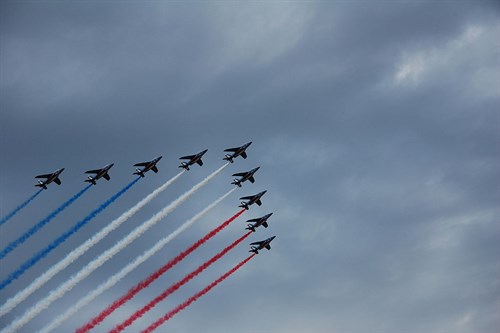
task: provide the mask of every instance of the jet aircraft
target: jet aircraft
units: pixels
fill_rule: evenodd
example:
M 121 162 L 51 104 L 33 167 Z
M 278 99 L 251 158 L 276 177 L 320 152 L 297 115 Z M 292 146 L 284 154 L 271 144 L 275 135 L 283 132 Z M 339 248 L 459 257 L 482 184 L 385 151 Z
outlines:
M 271 241 L 277 236 L 273 236 L 262 241 L 255 242 L 250 244 L 251 246 L 251 250 L 248 252 L 253 252 L 258 255 L 258 251 L 263 249 L 265 248 L 270 251 L 271 247 L 270 245 Z M 258 245 L 256 246 L 253 245 Z
M 241 196 L 240 200 L 249 200 L 246 202 L 241 201 L 241 205 L 238 206 L 244 208 L 247 210 L 249 209 L 249 206 L 255 203 L 260 206 L 261 204 L 262 206 L 261 198 L 267 191 L 268 190 L 264 191 L 263 191 L 255 195 L 242 197 Z
M 144 177 L 144 175 L 147 171 L 151 170 L 156 173 L 158 172 L 156 165 L 158 162 L 162 157 L 163 156 L 159 156 L 151 161 L 134 164 L 134 166 L 142 166 L 143 168 L 142 170 L 138 168 L 136 168 L 136 172 L 135 172 L 132 174 L 138 175 L 142 177 Z
M 262 225 L 263 226 L 267 229 L 268 225 L 267 221 L 269 217 L 273 215 L 273 213 L 270 213 L 266 215 L 259 218 L 252 219 L 245 221 L 248 222 L 256 222 L 253 224 L 248 224 L 246 230 L 250 230 L 254 232 L 256 228 Z
M 50 174 L 44 174 L 36 176 L 35 178 L 45 178 L 44 182 L 43 180 L 38 180 L 38 183 L 34 186 L 39 187 L 40 187 L 46 190 L 47 189 L 47 185 L 51 183 L 51 182 L 55 182 L 58 185 L 62 184 L 61 183 L 59 176 L 64 170 L 64 168 L 62 168 Z
M 84 172 L 87 174 L 95 174 L 95 176 L 91 176 L 89 175 L 85 181 L 86 182 L 93 183 L 91 184 L 96 185 L 96 181 L 102 177 L 108 181 L 110 180 L 110 177 L 108 173 L 109 169 L 115 164 L 111 163 L 113 164 L 109 164 L 104 167 L 100 169 L 91 170 Z
M 197 154 L 180 157 L 181 160 L 185 159 L 190 160 L 186 162 L 182 161 L 180 166 L 178 167 L 183 168 L 186 170 L 190 170 L 189 166 L 193 165 L 196 163 L 201 166 L 203 165 L 202 157 L 208 150 L 209 149 L 205 149 L 205 150 Z
M 226 152 L 232 152 L 232 154 L 225 154 L 225 157 L 222 159 L 233 163 L 233 159 L 239 156 L 242 156 L 245 160 L 247 157 L 246 150 L 252 143 L 253 142 L 248 142 L 242 146 L 233 148 L 229 148 L 224 150 Z
M 239 179 L 234 179 L 232 183 L 230 184 L 238 185 L 236 186 L 240 187 L 242 186 L 241 183 L 246 182 L 244 181 L 248 180 L 252 183 L 254 183 L 255 182 L 254 175 L 256 171 L 260 169 L 260 167 L 257 167 L 247 172 L 237 173 L 236 173 L 231 176 L 243 177 Z

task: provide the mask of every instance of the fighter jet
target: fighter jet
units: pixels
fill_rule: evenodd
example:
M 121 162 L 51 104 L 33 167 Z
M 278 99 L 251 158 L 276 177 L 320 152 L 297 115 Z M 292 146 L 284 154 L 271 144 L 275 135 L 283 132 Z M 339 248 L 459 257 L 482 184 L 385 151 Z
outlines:
M 62 184 L 61 183 L 59 176 L 64 170 L 64 168 L 62 168 L 50 174 L 45 174 L 36 176 L 35 178 L 45 178 L 44 182 L 43 180 L 38 180 L 38 183 L 34 186 L 39 187 L 40 187 L 46 190 L 47 189 L 47 185 L 51 183 L 51 182 L 55 182 L 58 185 Z
M 102 177 L 108 181 L 110 180 L 110 177 L 108 173 L 109 169 L 114 165 L 113 163 L 107 165 L 101 169 L 90 170 L 85 172 L 87 174 L 92 173 L 90 174 L 95 174 L 95 176 L 88 176 L 86 180 L 83 181 L 91 183 L 96 186 L 96 181 Z
M 246 149 L 253 143 L 251 142 L 250 142 L 240 147 L 233 148 L 229 148 L 224 150 L 226 152 L 232 152 L 232 154 L 225 154 L 225 157 L 222 159 L 233 163 L 233 159 L 239 156 L 241 156 L 245 159 L 247 158 Z
M 254 203 L 257 203 L 258 206 L 262 205 L 261 198 L 267 191 L 268 190 L 264 191 L 263 191 L 255 195 L 242 197 L 241 196 L 240 200 L 249 200 L 246 202 L 241 201 L 241 205 L 238 206 L 244 208 L 247 210 L 250 208 L 248 207 Z
M 262 217 L 248 220 L 245 222 L 256 222 L 253 224 L 248 224 L 246 230 L 250 230 L 254 232 L 256 228 L 262 225 L 263 226 L 267 229 L 268 225 L 267 221 L 269 217 L 273 215 L 273 213 L 270 213 Z
M 240 187 L 242 186 L 241 183 L 246 182 L 244 181 L 248 180 L 252 183 L 254 183 L 255 182 L 254 175 L 256 171 L 260 169 L 260 167 L 257 167 L 247 172 L 237 173 L 236 173 L 231 176 L 243 177 L 239 179 L 234 179 L 232 183 L 230 184 L 238 185 L 236 186 Z
M 180 166 L 178 167 L 183 168 L 186 170 L 190 170 L 189 166 L 193 165 L 196 163 L 201 166 L 203 165 L 202 157 L 208 150 L 209 149 L 205 149 L 205 150 L 197 154 L 180 157 L 181 160 L 186 159 L 190 160 L 186 162 L 182 161 Z
M 144 173 L 145 173 L 150 170 L 151 170 L 156 173 L 158 172 L 156 165 L 158 162 L 162 157 L 163 156 L 159 156 L 151 161 L 134 164 L 134 166 L 142 166 L 143 168 L 142 170 L 138 168 L 136 168 L 136 172 L 135 172 L 132 174 L 138 175 L 142 177 L 144 177 Z
M 248 252 L 253 252 L 258 255 L 258 251 L 263 249 L 265 248 L 270 251 L 271 247 L 270 245 L 271 241 L 277 236 L 273 236 L 262 241 L 255 242 L 250 244 L 251 246 L 251 250 Z M 253 246 L 253 245 L 257 245 L 258 246 Z

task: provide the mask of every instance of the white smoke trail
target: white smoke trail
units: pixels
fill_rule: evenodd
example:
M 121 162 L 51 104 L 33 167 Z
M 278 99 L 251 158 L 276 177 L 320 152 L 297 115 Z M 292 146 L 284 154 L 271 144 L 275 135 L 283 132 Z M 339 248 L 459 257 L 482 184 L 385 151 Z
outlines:
M 90 262 L 75 275 L 56 289 L 50 292 L 49 295 L 37 303 L 25 312 L 20 318 L 16 318 L 12 323 L 1 331 L 1 333 L 10 333 L 16 331 L 27 323 L 50 305 L 51 303 L 60 298 L 77 284 L 107 261 L 154 225 L 173 211 L 181 204 L 186 201 L 189 197 L 205 185 L 225 168 L 229 164 L 226 163 L 188 191 L 175 200 L 170 204 L 134 230 L 108 250 L 103 253 L 97 258 Z
M 167 188 L 186 171 L 183 170 L 140 201 L 134 206 L 120 216 L 111 223 L 70 253 L 62 260 L 53 266 L 39 277 L 23 290 L 19 292 L 0 307 L 0 317 L 8 313 L 20 303 L 45 284 L 54 276 L 76 260 L 88 250 L 130 218 Z
M 72 306 L 61 315 L 56 318 L 48 325 L 41 329 L 38 333 L 49 333 L 59 326 L 102 293 L 112 287 L 137 267 L 155 254 L 184 231 L 221 202 L 234 191 L 238 188 L 233 188 L 194 216 L 185 222 L 173 232 L 166 237 L 158 241 L 153 247 L 146 251 L 141 255 L 135 258 L 135 260 L 127 265 L 122 270 L 111 277 Z

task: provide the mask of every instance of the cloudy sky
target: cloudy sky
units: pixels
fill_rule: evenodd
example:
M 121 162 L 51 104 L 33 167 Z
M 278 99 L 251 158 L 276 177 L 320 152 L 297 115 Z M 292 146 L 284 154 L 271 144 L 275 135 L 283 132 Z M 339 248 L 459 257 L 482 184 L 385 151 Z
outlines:
M 1 1 L 0 10 L 0 216 L 4 216 L 35 192 L 33 176 L 65 167 L 61 186 L 53 185 L 1 228 L 0 241 L 2 248 L 85 186 L 83 172 L 114 162 L 110 182 L 101 181 L 32 238 L 0 262 L 1 279 L 132 180 L 133 164 L 162 155 L 158 174 L 150 173 L 91 223 L 0 293 L 3 303 L 96 232 L 178 172 L 178 157 L 208 149 L 203 167 L 196 166 L 148 206 L 0 320 L 2 328 L 118 240 L 223 164 L 223 150 L 253 140 L 246 160 L 239 158 L 193 197 L 29 323 L 22 332 L 32 332 L 47 323 L 156 242 L 231 188 L 231 174 L 260 166 L 255 184 L 245 184 L 202 220 L 60 327 L 58 332 L 67 333 L 80 326 L 139 281 L 238 210 L 239 197 L 268 189 L 262 207 L 255 207 L 107 319 L 95 332 L 105 332 L 242 234 L 245 220 L 273 212 L 268 229 L 258 229 L 247 241 L 179 290 L 129 329 L 136 333 L 248 256 L 248 243 L 276 235 L 272 251 L 260 253 L 238 272 L 162 327 L 167 332 L 500 332 L 500 43 L 500 6 L 495 1 L 271 1 L 267 2 L 193 1 Z

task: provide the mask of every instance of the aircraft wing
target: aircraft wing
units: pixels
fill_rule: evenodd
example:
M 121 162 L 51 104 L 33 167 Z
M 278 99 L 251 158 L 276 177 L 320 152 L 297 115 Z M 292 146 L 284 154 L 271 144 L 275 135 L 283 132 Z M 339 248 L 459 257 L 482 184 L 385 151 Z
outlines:
M 103 179 L 104 177 L 108 182 L 110 179 L 109 173 L 108 175 L 107 173 L 103 175 Z
M 87 173 L 91 173 L 95 174 L 99 173 L 102 169 L 94 169 L 96 170 L 91 170 L 84 172 Z
M 48 177 L 52 176 L 52 174 L 42 174 L 44 175 L 39 175 L 34 178 L 50 178 Z
M 147 166 L 150 162 L 142 162 L 140 163 L 134 164 L 134 166 L 143 166 L 143 167 Z
M 268 223 L 267 222 L 263 222 L 262 224 L 266 229 L 268 227 Z
M 187 155 L 189 156 L 185 156 L 178 158 L 181 159 L 188 159 L 190 160 L 196 157 L 196 155 Z
M 262 204 L 261 200 L 260 199 L 256 201 L 257 205 L 261 206 Z
M 246 175 L 248 173 L 246 172 L 242 172 L 240 173 L 236 173 L 231 176 L 241 176 L 241 177 Z
M 246 197 L 241 197 L 240 200 L 248 200 L 253 199 L 254 196 L 244 196 Z
M 250 243 L 250 245 L 260 245 L 264 242 L 263 241 L 260 241 L 256 242 Z
M 61 182 L 59 178 L 55 178 L 54 181 L 57 185 L 61 185 Z
M 255 182 L 255 180 L 253 176 L 252 175 L 249 179 L 250 182 L 253 183 Z
M 158 168 L 155 166 L 154 166 L 150 169 L 154 172 L 157 173 L 158 172 Z
M 240 148 L 238 147 L 234 148 L 230 148 L 223 150 L 226 152 L 235 152 Z
M 268 250 L 272 249 L 271 248 L 271 246 L 269 244 L 264 247 Z
M 242 152 L 240 155 L 245 159 L 247 158 L 247 156 L 246 152 Z
M 197 162 L 198 165 L 202 166 L 203 164 L 203 162 L 200 158 Z

